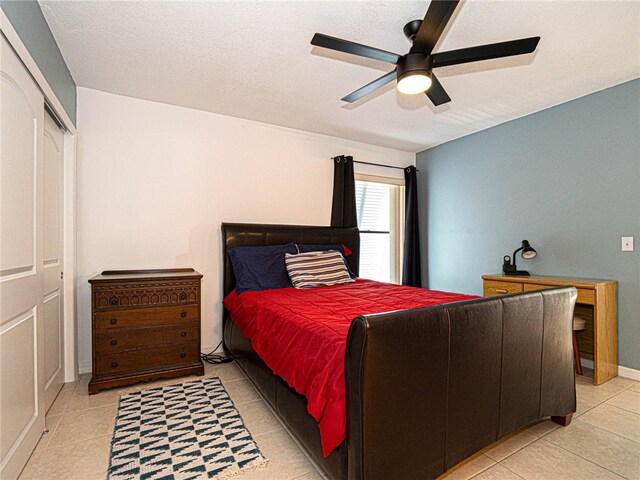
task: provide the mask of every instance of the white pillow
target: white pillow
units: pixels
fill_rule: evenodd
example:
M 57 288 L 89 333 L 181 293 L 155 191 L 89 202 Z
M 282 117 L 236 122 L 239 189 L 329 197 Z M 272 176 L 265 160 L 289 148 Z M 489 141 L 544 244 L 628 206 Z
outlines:
M 341 253 L 335 250 L 329 250 L 327 251 L 318 251 L 295 254 L 285 254 L 285 260 L 286 268 L 292 283 L 295 288 L 311 288 L 325 286 L 353 283 L 354 281 L 350 276 Z

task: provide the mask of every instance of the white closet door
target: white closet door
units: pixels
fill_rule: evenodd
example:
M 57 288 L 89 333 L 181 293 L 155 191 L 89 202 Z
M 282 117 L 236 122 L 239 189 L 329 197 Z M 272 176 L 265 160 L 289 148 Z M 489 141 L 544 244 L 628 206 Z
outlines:
M 64 134 L 50 116 L 45 113 L 44 126 L 43 157 L 43 240 L 44 246 L 43 259 L 44 281 L 43 316 L 44 334 L 44 367 L 45 389 L 45 412 L 49 409 L 64 384 L 63 352 L 63 311 L 62 294 L 63 210 L 63 160 Z
M 39 90 L 4 38 L 2 38 L 0 56 L 0 478 L 8 480 L 16 479 L 44 430 L 45 401 L 44 394 L 44 365 L 43 291 L 44 287 L 43 264 L 43 147 L 44 99 Z

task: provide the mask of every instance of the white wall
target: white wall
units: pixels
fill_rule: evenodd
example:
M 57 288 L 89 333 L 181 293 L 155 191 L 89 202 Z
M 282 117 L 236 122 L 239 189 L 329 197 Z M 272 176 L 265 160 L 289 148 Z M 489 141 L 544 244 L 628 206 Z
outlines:
M 202 317 L 202 348 L 206 351 L 216 346 L 221 338 L 221 222 L 241 222 L 328 225 L 330 219 L 333 165 L 329 157 L 341 154 L 353 155 L 356 160 L 399 166 L 415 165 L 415 155 L 411 153 L 184 108 L 141 100 L 80 88 L 78 92 L 78 219 L 78 353 L 81 372 L 90 371 L 91 356 L 90 297 L 88 279 L 106 269 L 193 267 L 203 274 Z M 402 177 L 402 170 L 356 166 L 356 172 Z

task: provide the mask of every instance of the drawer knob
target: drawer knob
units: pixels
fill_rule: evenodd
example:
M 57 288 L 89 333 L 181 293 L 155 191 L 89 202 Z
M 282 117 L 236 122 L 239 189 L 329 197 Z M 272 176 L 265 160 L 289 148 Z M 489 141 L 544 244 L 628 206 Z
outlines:
M 113 306 L 117 305 L 118 303 L 118 299 L 116 297 L 112 297 L 110 300 L 110 304 Z
M 117 345 L 118 342 L 117 339 L 112 339 L 110 342 L 111 345 L 113 346 Z
M 180 354 L 180 358 L 184 358 L 186 357 L 186 353 L 184 352 Z
M 185 337 L 187 336 L 187 332 L 186 331 L 182 331 L 184 332 L 181 332 L 181 337 Z
M 111 365 L 112 368 L 117 368 L 118 366 L 118 362 L 112 362 Z
M 181 317 L 184 318 L 187 316 L 187 312 L 183 310 L 180 314 Z
M 110 319 L 110 323 L 113 325 L 115 325 L 117 322 L 117 318 L 118 317 L 114 316 Z
M 180 295 L 180 300 L 184 300 L 183 301 L 187 299 L 187 294 L 184 292 L 183 291 Z
M 504 294 L 508 293 L 508 290 L 507 289 L 497 288 L 495 289 L 496 293 Z

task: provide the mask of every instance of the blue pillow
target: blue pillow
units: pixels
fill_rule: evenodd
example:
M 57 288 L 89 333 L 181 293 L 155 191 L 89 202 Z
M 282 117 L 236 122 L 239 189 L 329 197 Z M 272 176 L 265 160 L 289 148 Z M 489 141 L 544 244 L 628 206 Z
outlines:
M 236 293 L 240 294 L 247 291 L 255 291 L 291 287 L 292 285 L 286 269 L 285 258 L 286 253 L 294 254 L 298 252 L 294 242 L 283 245 L 263 246 L 241 246 L 232 248 L 228 250 L 236 280 Z
M 341 253 L 343 257 L 344 262 L 351 278 L 357 278 L 355 274 L 351 271 L 347 261 L 346 260 L 346 255 L 343 244 L 295 244 L 299 253 L 304 253 L 318 251 L 322 251 L 335 250 Z M 351 254 L 350 250 L 348 254 Z

